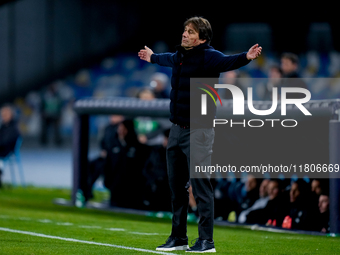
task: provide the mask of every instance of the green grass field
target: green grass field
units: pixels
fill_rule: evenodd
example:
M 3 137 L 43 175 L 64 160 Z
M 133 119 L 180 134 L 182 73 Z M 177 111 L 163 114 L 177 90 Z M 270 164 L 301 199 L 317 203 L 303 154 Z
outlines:
M 94 210 L 60 206 L 52 204 L 52 199 L 57 198 L 70 199 L 70 191 L 61 189 L 33 188 L 6 188 L 0 189 L 0 254 L 114 254 L 152 254 L 156 247 L 164 242 L 170 233 L 171 224 L 170 220 L 123 214 Z M 263 231 L 256 231 L 240 228 L 215 227 L 214 237 L 217 253 L 222 254 L 340 254 L 340 238 L 281 233 L 274 233 Z M 197 224 L 189 224 L 188 229 L 189 240 L 197 238 Z M 131 250 L 133 248 L 147 249 L 143 251 Z M 9 232 L 15 230 L 26 231 L 17 233 Z M 185 251 L 178 252 L 172 254 L 185 254 Z M 101 246 L 100 242 L 109 246 Z M 42 233 L 42 236 L 35 236 Z

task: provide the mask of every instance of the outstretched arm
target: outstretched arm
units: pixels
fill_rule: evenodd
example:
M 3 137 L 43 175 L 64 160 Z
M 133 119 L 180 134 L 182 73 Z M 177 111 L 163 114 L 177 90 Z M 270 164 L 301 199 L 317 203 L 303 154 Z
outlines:
M 209 52 L 211 53 L 206 55 L 207 59 L 205 60 L 207 60 L 206 64 L 208 68 L 210 68 L 219 72 L 224 72 L 232 70 L 237 69 L 247 64 L 252 60 L 256 59 L 261 53 L 262 49 L 258 44 L 254 44 L 248 51 L 249 52 L 244 52 L 240 54 L 230 55 L 225 55 L 219 51 L 213 50 Z
M 138 53 L 138 55 L 142 61 L 143 60 L 149 62 L 151 62 L 151 56 L 153 53 L 153 51 L 149 48 L 146 46 L 145 45 L 145 49 L 141 49 Z
M 148 62 L 155 63 L 162 66 L 173 67 L 174 63 L 174 61 L 175 53 L 166 53 L 154 54 L 152 50 L 146 46 L 145 45 L 145 49 L 141 49 L 138 53 L 138 55 L 140 58 L 140 59 Z

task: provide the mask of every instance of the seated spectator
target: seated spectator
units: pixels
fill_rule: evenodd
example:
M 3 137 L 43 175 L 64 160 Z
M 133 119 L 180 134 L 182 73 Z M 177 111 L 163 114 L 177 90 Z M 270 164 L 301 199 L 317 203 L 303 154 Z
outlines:
M 230 70 L 232 71 L 224 72 L 221 76 L 221 83 L 226 84 L 231 84 L 236 86 L 241 89 L 244 94 L 248 93 L 247 92 L 247 88 L 240 82 L 239 75 L 239 71 L 237 70 Z M 222 90 L 221 94 L 221 98 L 226 99 L 234 99 L 230 90 L 226 89 L 227 90 Z
M 321 193 L 321 181 L 318 179 L 313 179 L 311 185 L 311 190 L 315 195 L 319 196 Z
M 315 227 L 314 221 L 317 215 L 317 208 L 314 204 L 312 198 L 309 185 L 303 180 L 300 179 L 292 183 L 290 191 L 290 196 L 289 211 L 287 215 L 286 215 L 282 224 L 282 228 L 305 230 L 311 231 L 316 230 L 316 225 Z
M 313 204 L 318 205 L 319 203 L 319 197 L 322 193 L 329 192 L 329 180 L 327 179 L 313 179 L 311 183 L 311 199 Z
M 147 117 L 137 117 L 134 121 L 139 142 L 146 145 L 151 146 L 158 145 L 162 145 L 164 137 L 163 133 L 166 129 L 170 128 L 170 121 L 165 119 L 158 118 L 158 119 Z M 155 95 L 151 89 L 147 88 L 142 88 L 137 95 L 138 98 L 142 100 L 155 100 Z
M 100 147 L 101 151 L 99 157 L 89 162 L 88 180 L 83 180 L 86 182 L 83 186 L 83 192 L 85 197 L 85 201 L 87 201 L 93 197 L 92 190 L 93 185 L 99 177 L 105 173 L 105 168 L 109 166 L 108 161 L 108 154 L 111 155 L 110 151 L 111 151 L 116 143 L 117 138 L 118 140 L 117 131 L 118 126 L 124 119 L 124 117 L 119 115 L 111 115 L 109 118 L 109 124 L 105 128 L 104 132 L 103 137 L 100 142 Z
M 328 233 L 330 232 L 329 215 L 329 192 L 325 192 L 327 191 L 320 193 L 318 208 L 319 207 L 320 216 L 319 216 L 317 221 L 319 222 L 318 230 L 324 233 Z
M 11 106 L 7 105 L 1 108 L 1 116 L 0 137 L 0 160 L 5 157 L 14 150 L 17 140 L 18 139 L 20 135 L 19 131 L 17 127 L 17 124 L 14 118 L 14 111 Z M 2 185 L 1 177 L 2 175 L 2 169 L 0 169 L 0 188 Z
M 241 205 L 242 209 L 246 209 L 252 206 L 254 203 L 259 197 L 259 190 L 258 179 L 256 179 L 253 175 L 249 174 L 245 183 L 246 196 L 242 204 Z
M 164 137 L 163 144 L 161 145 L 152 146 L 150 155 L 147 160 L 143 170 L 143 175 L 146 180 L 144 191 L 144 204 L 148 210 L 155 211 L 171 211 L 171 199 L 170 190 L 168 182 L 167 172 L 166 153 L 166 149 L 170 130 L 166 130 L 164 133 Z
M 257 199 L 251 207 L 241 212 L 238 218 L 238 222 L 241 223 L 246 223 L 247 217 L 250 212 L 255 210 L 265 208 L 265 207 L 267 204 L 269 199 L 268 194 L 267 188 L 269 181 L 269 179 L 264 179 L 261 183 L 259 190 L 259 199 Z
M 245 183 L 237 182 L 230 185 L 228 192 L 232 208 L 233 208 L 232 211 L 235 211 L 236 215 L 236 219 L 238 217 L 241 212 L 242 211 L 247 209 L 253 205 L 255 201 L 259 198 L 259 190 L 257 182 L 257 179 L 252 175 L 248 175 Z
M 325 233 L 329 233 L 330 229 L 329 222 L 329 180 L 327 179 L 314 179 L 311 184 L 311 189 L 313 196 L 314 199 L 317 199 L 318 206 L 319 212 L 320 213 L 315 220 L 315 221 L 318 225 L 317 230 Z
M 230 213 L 233 209 L 231 205 L 232 205 L 232 203 L 230 199 L 228 190 L 232 183 L 232 182 L 227 179 L 220 179 L 215 185 L 214 191 L 215 195 L 214 196 L 214 216 L 216 219 L 223 220 L 227 220 Z
M 267 188 L 268 196 L 268 201 L 266 206 L 262 209 L 254 210 L 250 212 L 247 216 L 246 222 L 250 224 L 259 224 L 263 225 L 265 224 L 269 226 L 281 226 L 282 222 L 287 211 L 287 206 L 288 202 L 286 198 L 283 193 L 282 181 L 278 179 L 273 179 L 269 181 Z
M 278 88 L 278 100 L 280 100 L 279 93 L 280 93 L 279 88 L 281 87 L 282 77 L 282 71 L 279 66 L 278 66 L 275 65 L 270 68 L 268 77 L 268 81 L 265 85 L 265 88 L 262 100 L 268 101 L 272 101 L 273 100 L 272 96 L 273 94 L 272 92 L 274 87 Z
M 105 167 L 105 178 L 104 185 L 111 190 L 111 206 L 130 207 L 137 209 L 142 208 L 142 192 L 140 192 L 143 188 L 145 181 L 143 177 L 142 170 L 145 163 L 145 159 L 148 158 L 149 152 L 148 147 L 139 143 L 134 127 L 134 124 L 132 120 L 124 120 L 118 125 L 117 130 L 116 139 L 113 140 L 112 149 L 108 153 L 107 167 Z
M 320 196 L 322 194 L 320 193 L 328 192 L 329 186 L 329 180 L 327 179 L 313 179 L 312 183 L 311 184 L 311 189 L 312 193 L 316 195 L 316 196 Z
M 150 85 L 156 98 L 169 98 L 169 94 L 167 88 L 169 81 L 169 79 L 167 75 L 163 73 L 157 72 L 156 73 L 152 75 Z
M 298 73 L 299 65 L 299 59 L 297 55 L 293 53 L 284 53 L 281 57 L 281 67 L 283 74 L 283 78 L 281 86 L 284 87 L 296 87 L 308 89 L 306 84 L 300 77 Z M 286 98 L 304 98 L 305 95 L 304 95 L 300 93 L 289 93 Z
M 114 206 L 141 208 L 142 202 L 142 197 L 141 192 L 144 182 L 142 171 L 149 150 L 144 146 L 139 143 L 134 128 L 133 120 L 124 120 L 120 117 L 114 116 L 110 116 L 110 124 L 106 127 L 101 144 L 102 151 L 100 157 L 89 163 L 89 174 L 88 183 L 89 187 L 84 194 L 87 200 L 92 197 L 91 189 L 95 181 L 100 175 L 104 175 L 104 185 L 111 191 L 111 205 Z

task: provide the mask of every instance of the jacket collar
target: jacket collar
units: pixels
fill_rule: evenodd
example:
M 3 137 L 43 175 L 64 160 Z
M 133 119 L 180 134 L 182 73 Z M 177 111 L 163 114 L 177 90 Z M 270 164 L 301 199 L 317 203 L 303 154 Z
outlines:
M 11 120 L 7 123 L 0 123 L 0 127 L 8 127 L 16 124 L 16 121 L 13 119 Z
M 176 48 L 177 50 L 183 54 L 187 54 L 191 53 L 189 54 L 196 52 L 200 50 L 212 48 L 212 46 L 210 46 L 207 42 L 202 44 L 201 44 L 197 46 L 196 46 L 189 50 L 185 50 L 181 45 L 177 45 Z

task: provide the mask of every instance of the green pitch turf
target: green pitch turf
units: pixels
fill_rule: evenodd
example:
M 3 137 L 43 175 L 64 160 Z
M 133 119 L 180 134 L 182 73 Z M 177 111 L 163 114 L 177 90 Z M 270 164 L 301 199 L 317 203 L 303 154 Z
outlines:
M 52 204 L 52 199 L 57 198 L 70 199 L 70 190 L 39 188 L 30 187 L 26 188 L 11 188 L 7 187 L 0 190 L 0 254 L 82 254 L 152 254 L 156 247 L 166 240 L 170 232 L 171 224 L 170 220 L 150 218 L 146 217 L 70 207 L 65 207 Z M 214 237 L 217 254 L 340 254 L 340 238 L 266 232 L 239 228 L 215 227 Z M 189 240 L 197 238 L 197 224 L 189 224 L 188 229 Z M 182 251 L 167 253 L 180 254 L 189 254 Z M 145 251 L 133 250 L 135 248 L 145 249 Z M 9 231 L 23 231 L 18 233 L 8 232 Z M 99 247 L 98 243 L 108 245 Z

